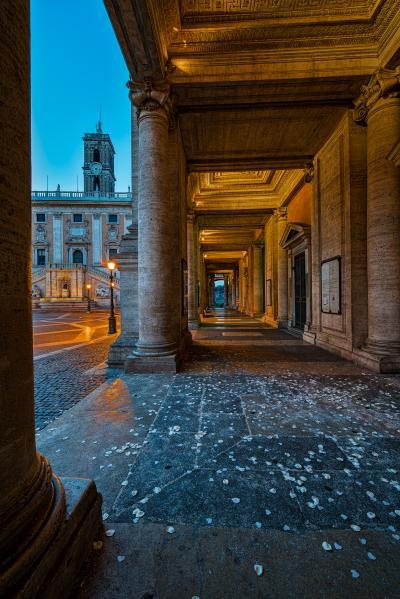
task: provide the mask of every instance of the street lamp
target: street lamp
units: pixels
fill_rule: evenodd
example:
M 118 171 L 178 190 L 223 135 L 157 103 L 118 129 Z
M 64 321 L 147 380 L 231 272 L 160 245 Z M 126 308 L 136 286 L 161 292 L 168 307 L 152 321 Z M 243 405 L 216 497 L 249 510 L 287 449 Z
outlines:
M 86 284 L 87 292 L 87 312 L 91 312 L 90 295 L 91 284 Z
M 114 278 L 113 271 L 115 270 L 116 266 L 115 262 L 110 261 L 106 264 L 110 272 L 110 313 L 108 321 L 109 322 L 108 329 L 108 334 L 116 334 L 116 321 L 114 313 L 114 293 L 113 295 L 114 287 Z

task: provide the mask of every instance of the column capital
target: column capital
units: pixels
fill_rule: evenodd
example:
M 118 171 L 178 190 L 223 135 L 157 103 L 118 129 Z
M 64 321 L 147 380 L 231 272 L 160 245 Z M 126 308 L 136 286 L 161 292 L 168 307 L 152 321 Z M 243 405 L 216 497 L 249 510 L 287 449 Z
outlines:
M 303 169 L 304 175 L 304 179 L 305 183 L 309 183 L 313 180 L 315 172 L 313 163 L 308 163 Z
M 174 128 L 174 107 L 171 95 L 170 84 L 166 80 L 158 82 L 154 82 L 152 78 L 145 78 L 144 83 L 138 83 L 130 80 L 126 83 L 129 90 L 129 96 L 130 100 L 137 110 L 138 124 L 142 113 L 157 113 L 164 112 L 168 119 L 170 128 Z
M 379 69 L 372 75 L 368 84 L 361 87 L 361 94 L 354 102 L 353 120 L 361 124 L 367 124 L 368 116 L 369 112 L 377 103 L 381 99 L 385 98 L 400 97 L 400 65 L 394 69 Z
M 194 211 L 192 210 L 187 210 L 187 215 L 186 213 L 187 219 L 187 221 L 192 224 L 194 224 L 195 218 L 196 220 L 196 215 Z
M 274 216 L 277 222 L 282 221 L 286 221 L 287 219 L 287 208 L 285 207 L 280 207 L 274 210 Z

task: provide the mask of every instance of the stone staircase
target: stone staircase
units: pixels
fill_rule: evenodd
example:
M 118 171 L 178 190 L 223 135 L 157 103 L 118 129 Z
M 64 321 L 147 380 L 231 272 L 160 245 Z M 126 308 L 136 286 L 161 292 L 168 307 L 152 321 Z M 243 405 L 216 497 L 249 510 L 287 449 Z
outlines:
M 108 294 L 109 285 L 110 283 L 108 270 L 91 266 L 72 264 L 49 264 L 45 267 L 35 268 L 32 273 L 32 287 L 36 285 L 40 288 L 41 294 L 40 298 L 32 297 L 32 305 L 33 309 L 37 309 L 53 311 L 83 311 L 87 310 L 86 288 L 86 284 L 90 282 L 91 288 L 91 308 L 108 309 L 110 301 Z M 81 297 L 63 298 L 50 296 L 50 291 L 46 289 L 46 275 L 48 270 L 63 270 L 67 271 L 77 269 L 83 271 L 84 279 Z M 119 279 L 115 278 L 114 283 L 115 305 L 118 305 L 120 285 Z M 100 288 L 105 290 L 106 293 L 103 298 L 100 294 L 96 296 L 96 291 Z

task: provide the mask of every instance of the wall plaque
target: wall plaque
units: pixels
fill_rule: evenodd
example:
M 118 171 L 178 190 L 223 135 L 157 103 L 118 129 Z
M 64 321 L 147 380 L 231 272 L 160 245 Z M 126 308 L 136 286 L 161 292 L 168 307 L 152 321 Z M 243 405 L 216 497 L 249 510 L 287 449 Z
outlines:
M 335 257 L 321 263 L 321 309 L 323 313 L 336 314 L 341 314 L 341 257 Z

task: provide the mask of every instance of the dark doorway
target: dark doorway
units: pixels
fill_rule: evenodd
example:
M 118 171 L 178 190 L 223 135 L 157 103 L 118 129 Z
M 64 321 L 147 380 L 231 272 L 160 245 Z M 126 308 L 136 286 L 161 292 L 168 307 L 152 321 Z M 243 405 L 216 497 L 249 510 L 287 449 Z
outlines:
M 305 260 L 305 254 L 304 252 L 294 256 L 294 276 L 295 298 L 295 328 L 303 330 L 306 322 L 306 283 Z
M 83 252 L 80 250 L 74 250 L 73 253 L 73 263 L 76 264 L 83 264 Z

